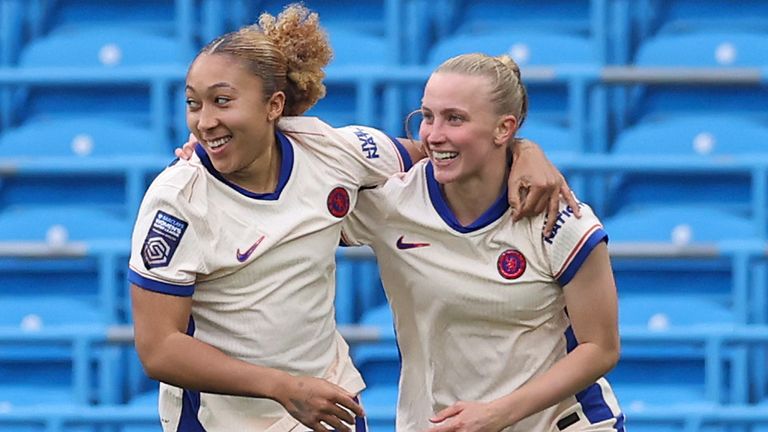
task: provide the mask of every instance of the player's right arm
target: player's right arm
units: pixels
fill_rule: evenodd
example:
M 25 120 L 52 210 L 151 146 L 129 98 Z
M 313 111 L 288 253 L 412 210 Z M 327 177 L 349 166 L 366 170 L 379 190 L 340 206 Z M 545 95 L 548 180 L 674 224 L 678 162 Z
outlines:
M 258 366 L 230 357 L 217 349 L 186 334 L 186 330 L 191 310 L 191 297 L 174 296 L 151 291 L 132 284 L 131 293 L 133 308 L 136 348 L 147 375 L 153 378 L 182 388 L 195 389 L 205 392 L 272 399 L 283 405 L 292 416 L 314 431 L 326 430 L 319 422 L 324 422 L 341 431 L 349 430 L 341 421 L 353 425 L 354 419 L 344 407 L 360 416 L 364 414 L 352 395 L 344 389 L 324 380 L 311 377 L 296 377 L 280 370 Z

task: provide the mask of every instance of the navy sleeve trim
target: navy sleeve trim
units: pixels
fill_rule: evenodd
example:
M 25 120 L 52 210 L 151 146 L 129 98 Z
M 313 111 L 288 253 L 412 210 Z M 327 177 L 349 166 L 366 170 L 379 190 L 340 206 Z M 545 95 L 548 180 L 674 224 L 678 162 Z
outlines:
M 591 252 L 599 243 L 608 240 L 607 234 L 603 229 L 599 229 L 592 233 L 568 266 L 558 279 L 557 279 L 561 286 L 567 285 L 575 275 Z
M 400 141 L 396 138 L 390 135 L 386 135 L 393 143 L 397 149 L 401 156 L 402 161 L 403 165 L 403 172 L 408 171 L 413 166 L 413 162 L 407 150 Z
M 194 293 L 195 285 L 178 285 L 161 282 L 141 276 L 140 274 L 129 268 L 128 275 L 128 281 L 142 288 L 150 291 L 182 297 L 189 297 Z

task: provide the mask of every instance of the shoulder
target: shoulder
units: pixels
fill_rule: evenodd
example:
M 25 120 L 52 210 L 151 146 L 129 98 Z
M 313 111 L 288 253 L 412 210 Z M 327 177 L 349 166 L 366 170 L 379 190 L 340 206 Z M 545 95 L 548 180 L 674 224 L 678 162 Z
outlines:
M 413 201 L 419 202 L 423 205 L 427 193 L 428 195 L 425 168 L 428 161 L 426 159 L 418 162 L 407 172 L 400 172 L 392 175 L 382 184 L 377 187 L 370 189 L 363 189 L 360 193 L 373 194 L 380 196 L 382 201 L 390 202 L 399 205 Z
M 379 145 L 393 139 L 381 130 L 371 127 L 359 125 L 350 125 L 336 128 L 316 117 L 297 116 L 281 118 L 278 124 L 279 131 L 294 139 L 297 143 L 311 148 L 316 146 L 320 149 L 327 149 L 344 150 L 348 147 L 353 147 L 358 151 L 370 156 L 370 152 L 376 152 Z
M 413 191 L 422 189 L 426 190 L 427 186 L 426 177 L 426 168 L 429 161 L 428 159 L 422 159 L 413 165 L 409 171 L 393 174 L 384 185 L 394 190 Z
M 145 201 L 150 200 L 171 203 L 181 206 L 199 199 L 205 195 L 207 189 L 205 183 L 206 182 L 205 169 L 201 164 L 195 155 L 191 160 L 187 161 L 181 160 L 176 161 L 165 169 L 157 176 L 148 189 L 145 195 Z
M 569 249 L 582 247 L 586 241 L 599 241 L 607 237 L 601 222 L 588 204 L 580 202 L 579 205 L 581 215 L 580 219 L 575 216 L 573 210 L 568 206 L 562 203 L 551 233 L 548 237 L 542 237 L 545 246 L 549 248 L 564 248 Z M 539 222 L 532 228 L 543 228 L 546 219 L 543 215 L 535 219 Z
M 334 128 L 316 117 L 304 116 L 287 116 L 280 118 L 278 125 L 279 130 L 288 135 L 296 134 L 303 135 L 323 135 Z

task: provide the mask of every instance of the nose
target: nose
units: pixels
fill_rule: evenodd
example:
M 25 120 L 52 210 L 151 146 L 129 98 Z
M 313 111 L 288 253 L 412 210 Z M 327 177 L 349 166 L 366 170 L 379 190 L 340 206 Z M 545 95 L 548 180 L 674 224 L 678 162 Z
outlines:
M 428 145 L 434 145 L 442 143 L 446 141 L 446 137 L 444 133 L 443 128 L 438 120 L 436 120 L 429 124 L 423 121 L 420 130 L 420 137 L 422 141 Z
M 216 127 L 219 123 L 216 111 L 208 106 L 204 105 L 198 112 L 197 121 L 197 129 L 203 131 L 210 130 Z

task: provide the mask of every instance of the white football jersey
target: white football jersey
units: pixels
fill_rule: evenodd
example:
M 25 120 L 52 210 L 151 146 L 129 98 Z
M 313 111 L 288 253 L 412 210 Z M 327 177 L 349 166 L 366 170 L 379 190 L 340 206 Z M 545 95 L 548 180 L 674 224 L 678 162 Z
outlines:
M 180 161 L 164 170 L 151 185 L 144 198 L 134 228 L 128 280 L 145 289 L 177 296 L 193 296 L 189 334 L 237 359 L 299 375 L 324 377 L 357 394 L 365 385 L 349 358 L 347 345 L 337 332 L 334 314 L 335 278 L 335 251 L 339 243 L 341 222 L 356 203 L 359 188 L 383 182 L 387 177 L 410 167 L 410 159 L 404 147 L 381 131 L 356 125 L 335 129 L 312 117 L 281 118 L 276 136 L 282 153 L 279 183 L 274 193 L 254 194 L 227 181 L 216 171 L 200 145 L 191 161 Z M 181 411 L 196 416 L 207 431 L 262 430 L 288 413 L 272 400 L 189 392 L 161 384 L 160 409 L 165 431 L 175 431 L 189 419 L 181 419 Z
M 357 207 L 345 223 L 342 234 L 345 244 L 370 244 L 376 254 L 385 291 L 391 306 L 402 363 L 397 418 L 397 431 L 422 431 L 430 426 L 428 418 L 458 401 L 490 401 L 511 393 L 534 376 L 547 370 L 577 345 L 565 309 L 563 287 L 571 280 L 592 249 L 607 238 L 601 224 L 587 205 L 582 206 L 579 220 L 563 205 L 553 233 L 548 239 L 542 236 L 545 214 L 512 224 L 505 191 L 479 219 L 468 226 L 462 226 L 452 213 L 433 174 L 431 164 L 424 160 L 406 173 L 394 176 L 382 187 L 361 192 Z M 525 419 L 507 430 L 520 431 L 623 430 L 623 417 L 610 387 L 603 378 L 586 390 L 553 407 Z

